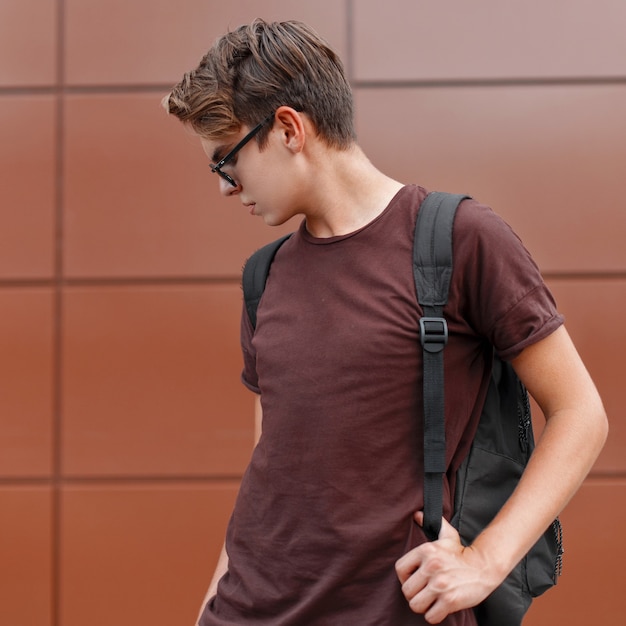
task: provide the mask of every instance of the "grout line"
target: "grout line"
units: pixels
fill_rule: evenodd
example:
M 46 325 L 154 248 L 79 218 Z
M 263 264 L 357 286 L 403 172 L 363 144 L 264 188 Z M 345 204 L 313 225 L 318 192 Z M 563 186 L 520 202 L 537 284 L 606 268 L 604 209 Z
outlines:
M 347 78 L 352 87 L 354 86 L 354 11 L 353 0 L 346 0 L 346 24 L 347 30 L 346 34 L 347 46 L 346 71 Z
M 156 277 L 110 277 L 33 279 L 0 279 L 0 288 L 46 288 L 55 287 L 60 284 L 64 287 L 109 286 L 138 286 L 199 285 L 216 285 L 240 283 L 241 278 L 238 274 L 231 276 L 178 276 Z
M 63 86 L 65 78 L 64 56 L 65 52 L 65 11 L 64 0 L 56 0 L 56 21 L 57 39 L 56 56 L 56 82 L 54 93 L 56 98 L 55 145 L 55 166 L 56 170 L 55 183 L 55 219 L 54 293 L 53 404 L 52 481 L 52 537 L 51 626 L 61 626 L 61 599 L 62 503 L 61 491 L 62 445 L 62 362 L 63 268 L 63 245 L 64 241 L 63 218 L 64 190 L 63 186 L 64 170 L 64 101 Z
M 201 276 L 135 277 L 103 277 L 65 278 L 61 276 L 48 279 L 0 279 L 0 289 L 25 288 L 92 287 L 119 287 L 130 286 L 135 287 L 166 286 L 189 286 L 238 285 L 241 279 L 239 275 L 231 276 Z M 562 271 L 552 271 L 542 272 L 543 279 L 548 280 L 576 281 L 581 280 L 611 280 L 620 281 L 626 279 L 626 271 L 622 270 L 608 271 L 599 271 Z
M 362 80 L 354 78 L 354 59 L 352 25 L 352 0 L 346 0 L 348 17 L 347 33 L 348 55 L 344 60 L 347 74 L 353 89 L 402 89 L 462 88 L 537 87 L 564 86 L 597 86 L 626 85 L 626 76 L 552 77 L 449 79 L 434 79 L 430 80 L 414 79 L 399 80 L 385 79 Z M 166 93 L 171 89 L 172 83 L 136 84 L 130 84 L 40 85 L 12 87 L 8 86 L 0 86 L 0 96 L 21 96 L 54 95 L 60 93 L 67 95 L 106 95 L 144 93 Z
M 242 281 L 239 275 L 231 276 L 216 276 L 212 277 L 208 276 L 202 277 L 187 276 L 155 277 L 134 277 L 112 278 L 108 277 L 100 278 L 68 278 L 64 280 L 64 285 L 69 287 L 102 286 L 152 286 L 207 285 L 238 284 Z
M 582 271 L 562 272 L 549 271 L 547 272 L 542 272 L 542 275 L 545 280 L 560 280 L 567 281 L 590 280 L 624 280 L 626 277 L 626 271 L 592 271 L 586 272 Z
M 15 278 L 0 279 L 0 288 L 37 288 L 54 287 L 56 283 L 55 277 L 48 279 L 13 279 Z
M 117 485 L 135 486 L 140 485 L 170 485 L 201 484 L 212 485 L 225 483 L 240 482 L 244 474 L 206 475 L 186 475 L 182 474 L 177 476 L 157 475 L 126 475 L 108 476 L 104 475 L 96 476 L 68 476 L 60 478 L 55 476 L 45 477 L 0 477 L 0 487 L 66 487 L 86 485 L 98 486 Z
M 79 85 L 69 86 L 64 84 L 46 85 L 18 86 L 14 87 L 8 86 L 0 86 L 0 96 L 26 96 L 55 95 L 59 93 L 66 95 L 109 95 L 133 93 L 166 93 L 172 88 L 172 84 L 146 84 L 142 85 L 132 84 L 108 84 Z
M 123 486 L 186 485 L 192 484 L 209 486 L 235 482 L 239 483 L 242 479 L 243 474 L 208 475 L 188 475 L 182 474 L 176 476 L 158 475 L 78 476 L 68 476 L 63 478 L 47 477 L 0 477 L 0 488 L 11 487 L 42 487 L 58 485 L 64 487 L 87 486 Z M 624 470 L 599 470 L 593 471 L 585 478 L 585 482 L 591 481 L 614 480 L 626 480 L 626 469 Z
M 198 474 L 188 475 L 184 474 L 176 475 L 122 475 L 113 476 L 103 475 L 84 476 L 66 476 L 60 482 L 65 486 L 123 484 L 129 485 L 150 484 L 186 484 L 191 483 L 204 484 L 214 484 L 228 482 L 238 482 L 242 480 L 243 474 L 205 475 Z M 0 487 L 43 486 L 50 486 L 56 479 L 48 477 L 6 477 L 0 477 Z M 626 479 L 626 470 L 605 470 L 592 470 L 584 480 L 599 480 L 610 479 L 621 480 Z
M 562 77 L 554 76 L 552 77 L 498 78 L 454 79 L 425 79 L 388 80 L 383 78 L 370 80 L 356 80 L 352 83 L 354 88 L 367 89 L 399 89 L 464 88 L 535 87 L 578 86 L 597 86 L 626 85 L 626 76 L 588 77 Z

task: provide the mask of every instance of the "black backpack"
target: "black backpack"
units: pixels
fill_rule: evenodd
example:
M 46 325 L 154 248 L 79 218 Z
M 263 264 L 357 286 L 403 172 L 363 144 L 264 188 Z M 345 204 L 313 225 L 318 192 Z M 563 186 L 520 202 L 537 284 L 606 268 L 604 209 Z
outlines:
M 423 349 L 424 371 L 424 531 L 430 540 L 436 539 L 440 531 L 443 506 L 443 479 L 446 471 L 445 450 L 443 357 L 448 337 L 447 322 L 443 316 L 452 272 L 452 230 L 457 207 L 466 196 L 433 192 L 428 195 L 420 207 L 415 231 L 413 269 L 418 298 L 424 314 L 420 321 L 420 339 Z M 467 546 L 487 526 L 515 489 L 534 447 L 534 441 L 528 394 L 509 363 L 501 360 L 494 353 L 490 384 L 477 431 L 468 455 L 457 472 L 454 515 L 451 521 Z M 556 519 L 534 546 L 497 589 L 474 610 L 479 626 L 519 626 L 533 599 L 557 583 L 562 564 L 562 531 L 560 521 Z M 255 251 L 244 267 L 242 280 L 245 306 L 252 325 L 256 327 L 256 313 L 275 254 L 290 234 Z

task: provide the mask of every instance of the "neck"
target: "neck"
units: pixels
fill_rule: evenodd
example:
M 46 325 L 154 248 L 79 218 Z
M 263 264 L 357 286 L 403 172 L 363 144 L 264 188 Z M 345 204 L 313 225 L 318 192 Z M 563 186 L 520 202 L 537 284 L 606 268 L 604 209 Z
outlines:
M 383 212 L 391 200 L 404 184 L 390 178 L 375 168 L 358 146 L 355 145 L 346 150 L 325 150 L 318 159 L 312 159 L 315 166 L 315 175 L 306 191 L 307 207 L 303 212 L 305 216 L 307 229 L 313 236 L 322 238 L 348 234 L 365 226 Z

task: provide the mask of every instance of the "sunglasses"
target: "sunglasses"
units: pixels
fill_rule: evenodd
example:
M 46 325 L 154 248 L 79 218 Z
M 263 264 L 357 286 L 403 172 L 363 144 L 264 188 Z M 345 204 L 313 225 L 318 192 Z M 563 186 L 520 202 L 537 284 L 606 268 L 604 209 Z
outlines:
M 258 134 L 265 124 L 274 119 L 275 112 L 274 112 L 262 121 L 247 134 L 243 138 L 240 142 L 236 144 L 234 148 L 227 153 L 217 164 L 210 164 L 211 171 L 218 174 L 232 186 L 237 187 L 236 181 L 228 174 L 224 172 L 221 168 L 228 164 L 241 149 L 253 138 Z

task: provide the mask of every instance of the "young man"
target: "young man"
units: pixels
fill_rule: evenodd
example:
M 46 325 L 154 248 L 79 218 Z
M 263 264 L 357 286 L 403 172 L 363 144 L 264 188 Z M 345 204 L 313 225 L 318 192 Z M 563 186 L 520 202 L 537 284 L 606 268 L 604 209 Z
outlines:
M 512 231 L 488 208 L 471 199 L 461 203 L 454 231 L 455 266 L 446 314 L 451 334 L 446 353 L 446 377 L 450 391 L 446 407 L 447 458 L 449 465 L 444 518 L 451 515 L 455 471 L 468 450 L 486 391 L 491 345 L 509 361 L 548 417 L 546 427 L 518 488 L 492 524 L 468 547 L 463 547 L 455 530 L 444 520 L 439 540 L 428 543 L 421 530 L 423 460 L 418 451 L 422 433 L 420 318 L 411 269 L 414 226 L 425 189 L 395 181 L 374 168 L 355 141 L 351 92 L 338 57 L 310 28 L 298 22 L 269 23 L 258 20 L 223 36 L 164 101 L 165 107 L 198 134 L 224 195 L 237 197 L 250 213 L 276 226 L 298 214 L 305 216 L 298 230 L 277 252 L 259 309 L 255 331 L 244 311 L 241 326 L 245 385 L 257 394 L 258 440 L 228 527 L 224 550 L 198 619 L 199 625 L 410 625 L 442 623 L 451 626 L 476 625 L 472 607 L 482 601 L 505 577 L 567 503 L 589 471 L 605 440 L 608 425 L 601 401 L 573 345 L 535 264 Z

